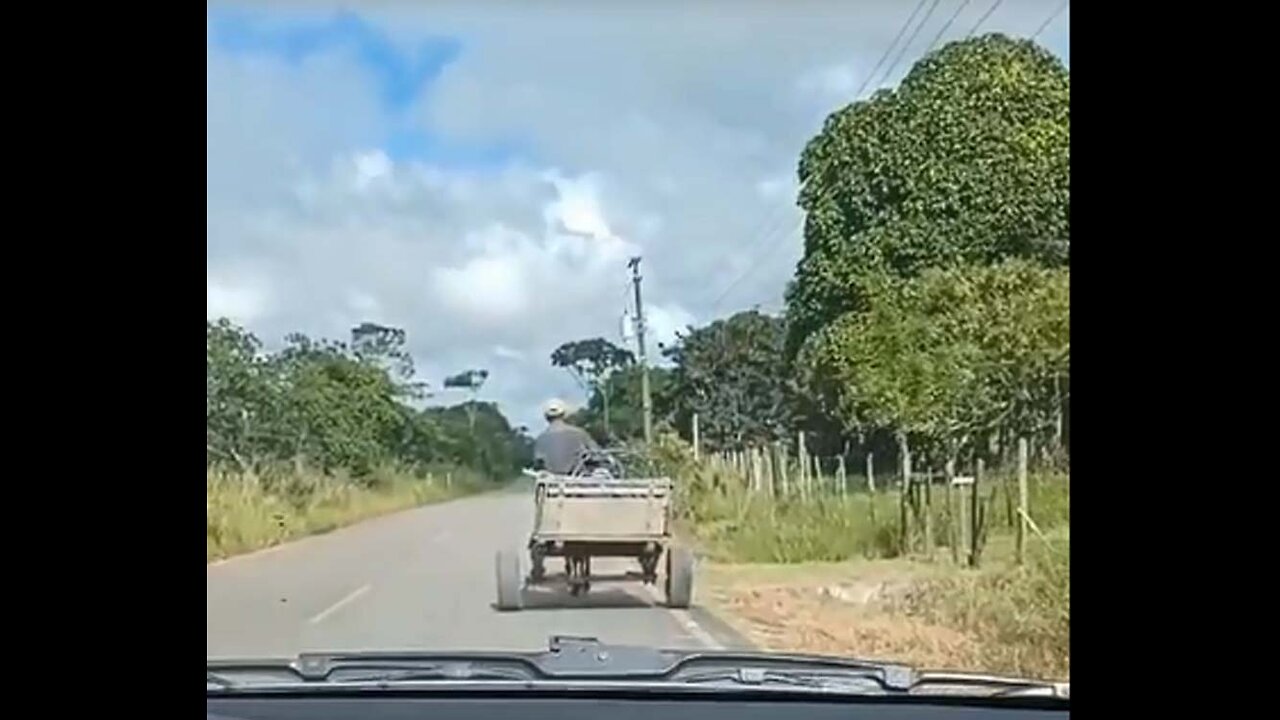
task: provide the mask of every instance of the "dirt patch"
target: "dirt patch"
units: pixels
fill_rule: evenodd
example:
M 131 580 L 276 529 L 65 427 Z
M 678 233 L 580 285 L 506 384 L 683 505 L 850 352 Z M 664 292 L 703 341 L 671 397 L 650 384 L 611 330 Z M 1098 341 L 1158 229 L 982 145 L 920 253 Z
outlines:
M 892 611 L 897 600 L 930 574 L 928 570 L 890 561 L 786 566 L 710 566 L 705 573 L 706 600 L 709 607 L 762 650 L 820 653 L 899 661 L 921 667 L 970 670 L 980 666 L 979 642 L 964 633 Z

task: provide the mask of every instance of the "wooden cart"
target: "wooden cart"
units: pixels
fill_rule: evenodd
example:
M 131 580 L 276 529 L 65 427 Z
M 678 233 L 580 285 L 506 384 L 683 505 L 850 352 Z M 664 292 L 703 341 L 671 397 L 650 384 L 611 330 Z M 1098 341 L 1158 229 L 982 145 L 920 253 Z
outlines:
M 524 587 L 564 582 L 573 596 L 588 592 L 592 583 L 629 581 L 657 584 L 659 563 L 665 559 L 665 594 L 669 608 L 687 608 L 692 598 L 693 556 L 688 549 L 673 545 L 670 526 L 672 483 L 668 478 L 620 479 L 606 476 L 582 477 L 526 471 L 534 480 L 534 527 L 528 542 L 529 574 L 522 573 L 521 551 L 500 551 L 496 559 L 498 609 L 515 610 L 522 608 Z M 592 559 L 603 557 L 635 558 L 640 570 L 611 575 L 592 574 Z M 564 558 L 564 573 L 547 573 L 547 558 Z

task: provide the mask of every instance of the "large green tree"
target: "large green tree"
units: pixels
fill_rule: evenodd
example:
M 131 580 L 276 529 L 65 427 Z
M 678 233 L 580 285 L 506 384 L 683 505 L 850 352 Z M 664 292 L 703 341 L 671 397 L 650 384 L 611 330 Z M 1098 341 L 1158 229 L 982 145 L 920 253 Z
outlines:
M 674 346 L 664 349 L 664 354 L 673 363 L 672 400 L 676 423 L 682 434 L 689 435 L 692 415 L 698 414 L 700 435 L 710 449 L 735 448 L 769 442 L 787 437 L 789 416 L 792 409 L 792 384 L 783 357 L 784 326 L 782 320 L 753 310 L 739 313 L 682 335 Z
M 865 310 L 873 278 L 882 274 L 911 278 L 928 267 L 994 263 L 1006 258 L 1023 258 L 1047 267 L 1065 266 L 1069 259 L 1069 74 L 1059 60 L 1032 42 L 993 34 L 947 45 L 919 60 L 896 90 L 884 90 L 834 112 L 804 150 L 799 164 L 800 204 L 806 213 L 804 254 L 787 292 L 788 354 L 792 358 L 806 340 L 847 312 Z

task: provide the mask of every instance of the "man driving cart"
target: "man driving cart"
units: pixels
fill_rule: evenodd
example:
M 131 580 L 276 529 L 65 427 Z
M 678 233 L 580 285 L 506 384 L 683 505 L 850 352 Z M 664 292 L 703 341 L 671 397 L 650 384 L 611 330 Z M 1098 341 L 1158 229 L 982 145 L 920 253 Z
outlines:
M 590 434 L 566 421 L 567 408 L 565 403 L 558 399 L 551 399 L 544 408 L 544 416 L 549 426 L 536 438 L 534 446 L 535 467 L 557 475 L 571 475 L 577 471 L 584 456 L 599 451 L 599 447 Z
M 689 608 L 693 577 L 693 555 L 690 549 L 673 545 L 671 529 L 672 481 L 666 477 L 630 477 L 611 453 L 602 450 L 588 433 L 566 421 L 567 409 L 561 400 L 550 400 L 542 411 L 549 426 L 534 441 L 535 468 L 523 471 L 534 479 L 534 516 L 532 532 L 524 549 L 499 550 L 495 558 L 498 610 L 518 610 L 523 608 L 525 587 L 564 581 L 572 597 L 588 592 L 593 582 L 639 581 L 654 586 L 658 581 L 660 560 L 666 559 L 665 588 L 669 607 Z M 639 571 L 601 572 L 592 570 L 592 558 L 625 559 L 639 564 Z M 563 557 L 565 573 L 555 576 L 547 573 L 546 560 Z M 521 555 L 529 553 L 529 574 L 523 573 Z

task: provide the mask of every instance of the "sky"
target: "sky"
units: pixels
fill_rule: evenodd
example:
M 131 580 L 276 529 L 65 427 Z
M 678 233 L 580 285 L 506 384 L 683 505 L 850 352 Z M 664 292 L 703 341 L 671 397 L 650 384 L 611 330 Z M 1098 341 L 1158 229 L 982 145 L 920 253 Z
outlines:
M 801 251 L 795 173 L 799 152 L 831 112 L 880 87 L 893 87 L 924 52 L 974 31 L 1030 37 L 1045 24 L 1036 41 L 1069 64 L 1069 9 L 1056 0 L 708 0 L 587 3 L 580 0 L 472 0 L 467 2 L 209 3 L 207 15 L 207 318 L 228 317 L 276 348 L 290 331 L 343 340 L 364 320 L 403 327 L 420 376 L 436 391 L 433 403 L 457 403 L 467 398 L 441 387 L 444 377 L 472 367 L 491 371 L 480 398 L 497 402 L 514 424 L 539 428 L 539 406 L 553 396 L 578 405 L 586 399 L 567 372 L 551 367 L 548 356 L 561 342 L 599 336 L 623 345 L 622 320 L 631 305 L 628 258 L 641 255 L 650 356 L 686 328 L 753 307 L 776 313 Z

